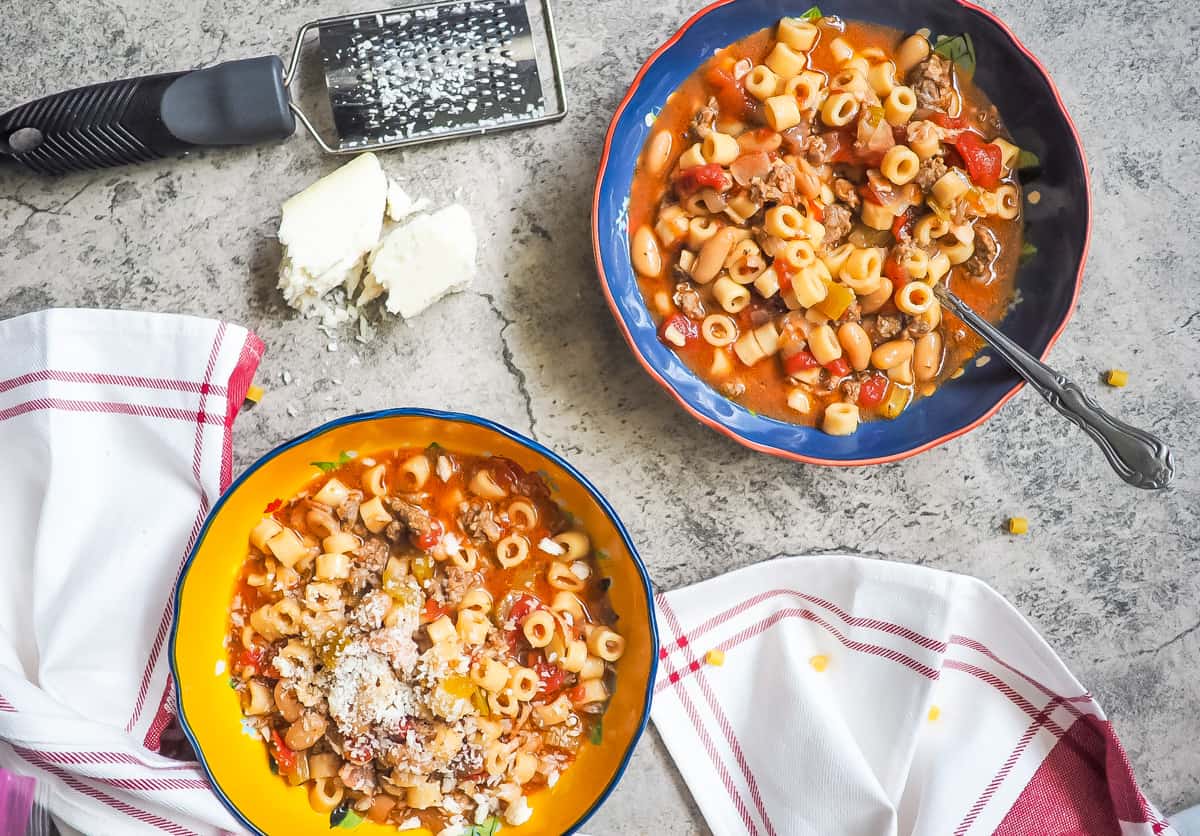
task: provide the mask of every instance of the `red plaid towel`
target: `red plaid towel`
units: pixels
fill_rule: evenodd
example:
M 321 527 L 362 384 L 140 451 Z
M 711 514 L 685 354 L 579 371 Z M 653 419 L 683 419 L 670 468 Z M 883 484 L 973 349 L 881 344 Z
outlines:
M 240 829 L 212 792 L 200 767 L 157 754 L 175 706 L 167 653 L 175 580 L 211 505 L 232 479 L 232 427 L 262 352 L 262 341 L 243 328 L 202 318 L 122 312 L 55 310 L 0 322 L 0 443 L 6 469 L 0 483 L 0 526 L 6 533 L 4 557 L 0 559 L 0 768 L 35 777 L 49 792 L 51 810 L 59 820 L 89 836 L 132 833 L 208 834 Z
M 1025 619 L 991 588 L 972 578 L 922 568 L 851 557 L 821 556 L 771 561 L 656 597 L 662 649 L 652 718 L 715 834 L 809 835 L 860 834 L 1001 834 L 1005 836 L 1125 836 L 1175 833 L 1138 789 L 1125 753 L 1100 708 Z

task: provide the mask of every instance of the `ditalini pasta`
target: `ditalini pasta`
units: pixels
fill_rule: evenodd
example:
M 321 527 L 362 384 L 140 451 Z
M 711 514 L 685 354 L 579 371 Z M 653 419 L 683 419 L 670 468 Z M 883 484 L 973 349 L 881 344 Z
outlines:
M 942 280 L 992 321 L 1000 319 L 1010 301 L 1021 247 L 1022 197 L 1016 174 L 1022 152 L 1007 137 L 996 110 L 964 74 L 923 36 L 806 13 L 806 19 L 790 18 L 719 51 L 672 95 L 656 118 L 633 181 L 629 211 L 632 259 L 642 290 L 660 321 L 660 336 L 694 371 L 726 396 L 754 411 L 842 435 L 854 432 L 861 420 L 897 417 L 915 398 L 929 394 L 978 350 L 980 342 L 953 320 L 944 323 L 933 286 Z
M 400 450 L 346 459 L 287 502 L 274 502 L 248 534 L 248 553 L 233 600 L 228 641 L 232 685 L 241 695 L 246 726 L 262 738 L 274 769 L 290 784 L 301 788 L 314 811 L 339 817 L 349 814 L 407 829 L 415 819 L 435 833 L 460 833 L 491 817 L 518 826 L 531 816 L 527 792 L 554 783 L 582 746 L 600 742 L 601 716 L 616 685 L 614 664 L 624 652 L 592 539 L 553 501 L 543 480 L 507 459 L 456 454 L 435 445 L 427 450 Z

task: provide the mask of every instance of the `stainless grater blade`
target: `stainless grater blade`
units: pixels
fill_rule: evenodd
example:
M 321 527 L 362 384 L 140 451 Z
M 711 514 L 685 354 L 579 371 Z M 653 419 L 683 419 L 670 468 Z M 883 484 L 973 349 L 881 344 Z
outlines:
M 301 44 L 307 32 L 316 29 L 326 90 L 337 141 L 331 148 L 296 107 L 301 120 L 327 152 L 350 153 L 394 147 L 549 122 L 565 116 L 565 99 L 548 0 L 534 5 L 533 16 L 525 0 L 437 0 L 370 13 L 317 20 L 301 28 L 288 80 L 293 78 Z M 542 81 L 552 72 L 553 87 L 547 91 Z

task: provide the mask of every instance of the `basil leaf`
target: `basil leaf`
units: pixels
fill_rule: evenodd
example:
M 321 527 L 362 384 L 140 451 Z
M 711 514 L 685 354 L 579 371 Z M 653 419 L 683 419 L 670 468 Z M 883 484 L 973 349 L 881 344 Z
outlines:
M 1019 170 L 1031 169 L 1040 167 L 1040 160 L 1038 156 L 1031 151 L 1021 148 L 1016 161 L 1016 168 Z
M 804 12 L 799 16 L 801 20 L 812 21 L 819 20 L 824 16 L 819 7 L 813 6 Z
M 589 741 L 594 745 L 601 745 L 603 738 L 603 731 L 602 718 L 597 716 L 595 724 L 591 728 L 589 732 Z
M 953 36 L 939 36 L 933 50 L 937 54 L 953 62 L 968 79 L 972 77 L 976 68 L 976 55 L 972 40 L 967 33 Z
M 330 812 L 329 820 L 331 829 L 338 827 L 351 811 L 350 805 L 348 801 L 344 801 Z
M 334 470 L 338 467 L 338 463 L 329 461 L 314 461 L 309 463 L 326 474 Z
M 352 809 L 348 809 L 337 827 L 341 829 L 353 829 L 363 822 L 363 817 L 356 811 Z
M 236 690 L 238 683 L 239 685 L 239 680 L 236 678 L 231 676 L 228 681 L 229 687 Z
M 1038 251 L 1037 247 L 1029 241 L 1025 241 L 1022 245 L 1019 259 L 1019 263 L 1024 265 L 1035 257 Z
M 342 465 L 350 462 L 357 458 L 357 453 L 354 451 L 342 451 L 339 455 L 338 464 Z
M 490 816 L 481 823 L 475 825 L 468 831 L 466 836 L 494 836 L 501 830 L 501 821 L 495 816 Z

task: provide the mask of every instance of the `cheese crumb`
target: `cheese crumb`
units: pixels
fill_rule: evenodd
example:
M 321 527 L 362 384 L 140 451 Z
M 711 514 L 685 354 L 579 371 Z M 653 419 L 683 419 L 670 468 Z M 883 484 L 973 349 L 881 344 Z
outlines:
M 808 660 L 815 671 L 822 672 L 827 669 L 829 662 L 829 657 L 825 655 L 815 655 Z
M 725 660 L 725 652 L 717 647 L 708 651 L 705 656 L 705 660 L 709 665 L 718 667 L 723 665 Z
M 1022 535 L 1028 533 L 1028 522 L 1027 518 L 1021 517 L 1013 517 L 1008 520 L 1007 526 L 1010 534 L 1017 535 Z
M 509 804 L 505 811 L 504 818 L 506 823 L 515 827 L 520 826 L 528 822 L 531 817 L 533 812 L 524 796 L 520 796 L 513 803 Z
M 932 722 L 936 721 L 940 716 L 940 709 L 937 705 L 932 705 L 929 709 L 927 716 L 928 720 Z
M 538 549 L 553 556 L 560 556 L 565 554 L 565 548 L 550 538 L 544 538 L 538 542 Z

